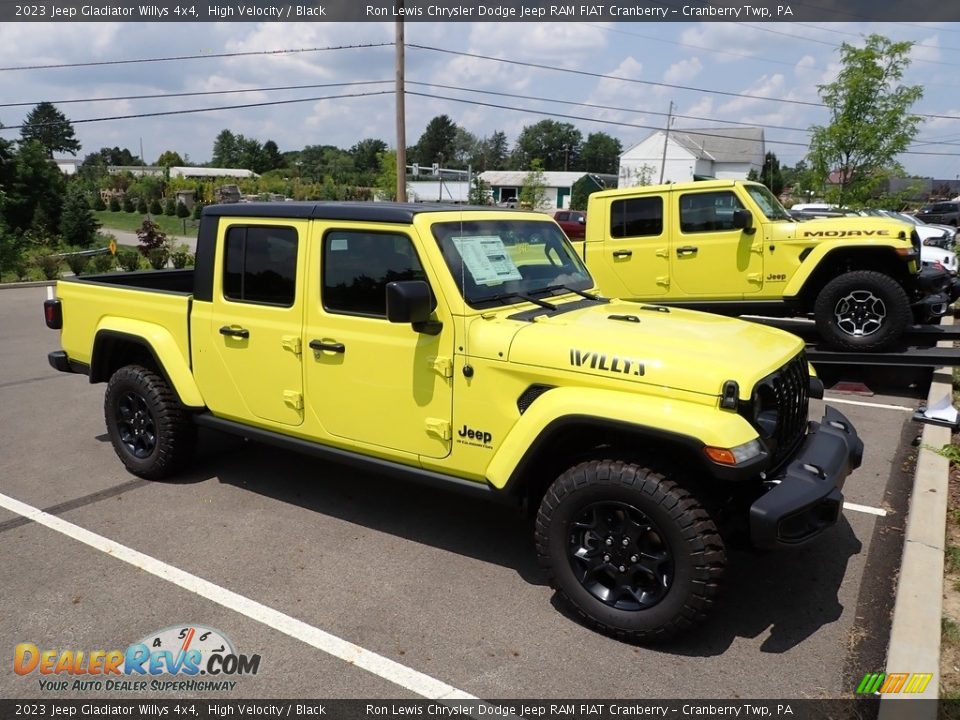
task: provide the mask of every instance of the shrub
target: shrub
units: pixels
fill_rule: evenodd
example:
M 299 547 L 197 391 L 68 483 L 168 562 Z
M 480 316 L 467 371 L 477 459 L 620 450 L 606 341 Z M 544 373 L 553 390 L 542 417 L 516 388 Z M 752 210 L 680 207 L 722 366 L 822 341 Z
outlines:
M 165 268 L 170 257 L 170 253 L 166 247 L 157 247 L 148 250 L 146 256 L 149 263 L 152 268 L 157 270 Z
M 172 197 L 169 197 L 165 200 L 163 213 L 166 215 L 171 216 L 176 216 L 176 205 L 174 200 Z
M 199 201 L 195 203 L 192 213 L 192 218 L 198 221 L 201 217 L 202 211 L 204 204 Z
M 68 254 L 63 259 L 74 275 L 78 276 L 87 270 L 91 260 L 90 256 L 72 254 Z M 67 247 L 64 252 L 72 253 L 83 248 L 75 247 Z
M 105 273 L 113 271 L 116 267 L 116 257 L 109 252 L 96 255 L 91 258 L 91 266 L 94 272 L 99 273 Z
M 119 248 L 116 257 L 117 262 L 124 271 L 134 271 L 139 269 L 141 256 L 135 249 L 127 247 Z
M 158 199 L 152 199 L 149 205 L 149 212 L 154 215 L 159 215 L 163 214 L 163 210 L 161 205 Z
M 44 279 L 49 280 L 54 280 L 59 278 L 61 274 L 61 258 L 48 248 L 42 248 L 33 255 L 33 264 L 40 272 Z
M 181 269 L 189 266 L 193 266 L 194 262 L 194 255 L 190 252 L 188 244 L 180 244 L 169 256 L 174 268 Z
M 148 205 L 145 199 L 141 197 L 138 199 L 136 208 L 138 213 L 145 216 L 148 212 Z
M 139 250 L 144 256 L 149 257 L 149 252 L 154 249 L 159 248 L 163 248 L 169 256 L 169 242 L 165 233 L 161 231 L 158 225 L 151 220 L 145 219 L 140 228 L 136 231 L 139 242 Z
M 190 211 L 187 207 L 182 201 L 178 201 L 176 207 L 176 216 L 180 218 L 188 218 L 190 215 Z
M 93 207 L 94 211 L 103 211 L 107 209 L 107 206 L 102 197 L 99 193 L 97 193 L 94 200 Z
M 132 198 L 128 197 L 125 197 L 122 204 L 123 211 L 130 213 L 135 212 L 136 208 Z
M 109 210 L 112 212 L 118 212 L 122 209 L 119 200 L 115 196 L 110 198 L 109 205 Z

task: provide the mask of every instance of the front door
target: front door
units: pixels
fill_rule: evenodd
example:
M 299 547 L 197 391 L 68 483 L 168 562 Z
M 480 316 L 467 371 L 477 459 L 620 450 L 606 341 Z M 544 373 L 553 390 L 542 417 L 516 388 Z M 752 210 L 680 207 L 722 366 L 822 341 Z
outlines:
M 677 216 L 678 227 L 670 252 L 670 263 L 677 297 L 699 296 L 711 299 L 736 298 L 759 292 L 763 282 L 763 244 L 757 233 L 749 234 L 735 227 L 733 221 L 734 210 L 745 209 L 733 191 L 716 191 L 675 193 L 672 200 Z
M 307 411 L 324 431 L 335 437 L 391 451 L 434 457 L 445 457 L 451 448 L 453 323 L 440 307 L 437 311 L 441 327 L 431 327 L 437 333 L 419 332 L 407 323 L 390 323 L 386 318 L 386 284 L 393 281 L 428 280 L 411 238 L 405 233 L 317 225 L 313 245 L 321 248 L 320 262 L 311 268 L 311 288 L 320 287 L 319 296 L 309 298 L 304 338 Z

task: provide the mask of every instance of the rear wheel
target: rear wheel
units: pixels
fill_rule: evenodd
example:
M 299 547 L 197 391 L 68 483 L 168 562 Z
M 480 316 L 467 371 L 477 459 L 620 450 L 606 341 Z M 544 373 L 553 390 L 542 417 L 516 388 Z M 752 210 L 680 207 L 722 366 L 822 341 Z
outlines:
M 852 271 L 836 277 L 822 289 L 815 303 L 814 313 L 818 332 L 830 346 L 844 350 L 879 350 L 887 348 L 901 337 L 911 318 L 910 300 L 901 285 L 892 277 L 876 271 Z
M 539 560 L 551 575 L 551 583 L 565 600 L 587 623 L 607 634 L 633 641 L 664 640 L 701 622 L 714 602 L 725 565 L 725 550 L 717 529 L 705 510 L 680 486 L 648 468 L 613 460 L 597 460 L 579 464 L 560 475 L 544 496 L 537 516 L 536 541 Z
M 118 369 L 109 380 L 105 396 L 104 409 L 107 430 L 116 454 L 131 473 L 147 479 L 162 479 L 179 470 L 191 457 L 195 443 L 195 428 L 188 414 L 180 405 L 174 392 L 160 375 L 142 366 L 130 365 Z

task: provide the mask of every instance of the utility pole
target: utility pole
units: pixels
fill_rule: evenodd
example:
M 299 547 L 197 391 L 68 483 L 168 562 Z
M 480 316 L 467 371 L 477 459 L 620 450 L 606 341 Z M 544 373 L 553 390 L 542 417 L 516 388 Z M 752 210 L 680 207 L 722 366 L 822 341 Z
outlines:
M 672 122 L 672 113 L 673 103 L 671 99 L 669 106 L 663 149 L 659 184 L 662 184 L 664 180 L 665 166 L 670 129 Z
M 404 25 L 403 20 L 399 18 L 396 22 L 395 35 L 395 68 L 396 78 L 395 87 L 396 109 L 396 141 L 397 145 L 396 156 L 396 197 L 398 202 L 407 202 L 406 187 L 406 157 L 405 134 L 405 100 L 404 77 Z M 404 5 L 404 0 L 396 0 L 398 7 L 402 9 Z

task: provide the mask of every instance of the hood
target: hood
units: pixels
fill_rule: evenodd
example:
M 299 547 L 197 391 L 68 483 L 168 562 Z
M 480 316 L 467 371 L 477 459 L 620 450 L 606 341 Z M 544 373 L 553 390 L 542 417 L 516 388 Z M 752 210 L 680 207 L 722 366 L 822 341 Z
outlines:
M 881 239 L 885 240 L 902 239 L 909 241 L 913 226 L 905 221 L 874 216 L 851 216 L 846 217 L 815 219 L 795 224 L 795 237 L 801 239 L 831 239 L 862 240 Z
M 576 310 L 537 316 L 536 320 L 522 325 L 513 337 L 508 358 L 511 363 L 551 368 L 594 377 L 640 383 L 717 396 L 726 380 L 737 380 L 743 394 L 749 394 L 756 382 L 783 365 L 803 348 L 803 342 L 794 335 L 755 323 L 694 311 L 622 301 L 613 301 Z

